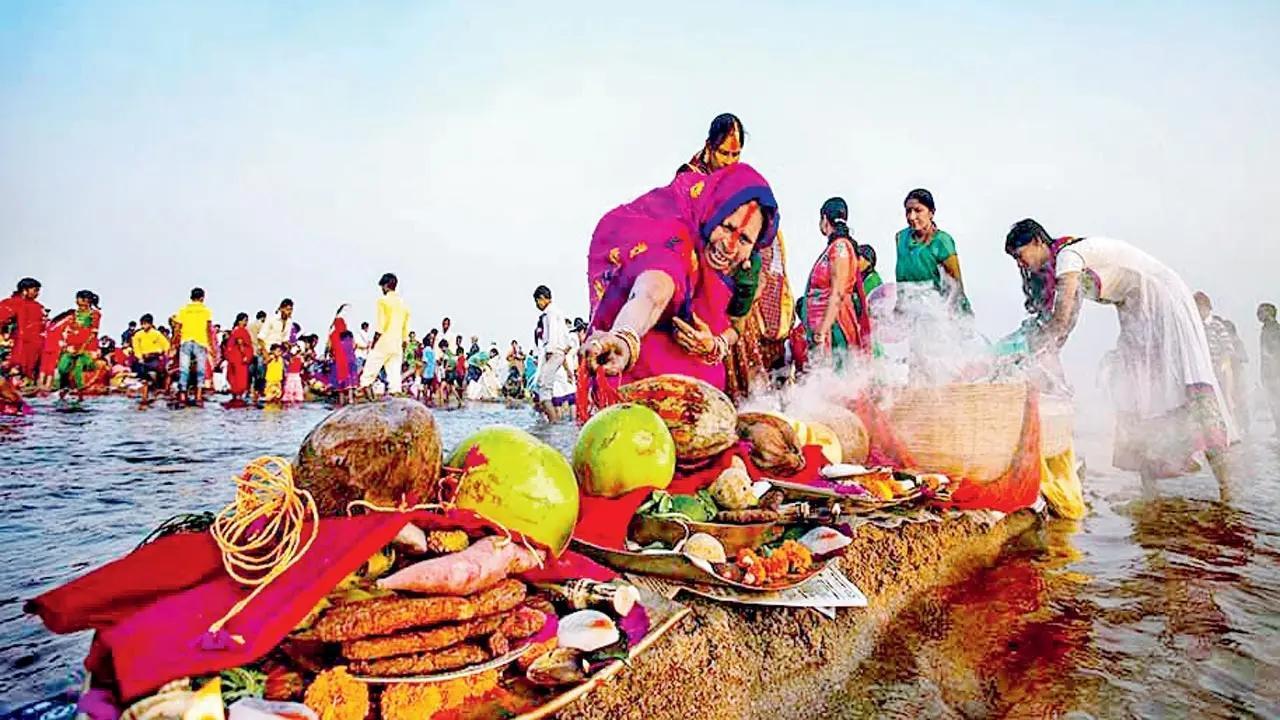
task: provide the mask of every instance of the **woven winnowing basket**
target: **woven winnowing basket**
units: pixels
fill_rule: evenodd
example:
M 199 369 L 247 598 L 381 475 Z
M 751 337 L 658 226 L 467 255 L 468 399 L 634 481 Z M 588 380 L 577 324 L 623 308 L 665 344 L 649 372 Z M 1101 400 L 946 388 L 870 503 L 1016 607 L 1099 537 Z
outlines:
M 898 392 L 890 412 L 894 431 L 902 441 L 920 469 L 944 473 L 952 477 L 984 482 L 996 479 L 1010 467 L 1021 437 L 1027 390 L 1024 384 L 953 384 L 928 388 L 907 388 Z
M 1062 454 L 1073 446 L 1074 405 L 1070 399 L 1058 396 L 1041 395 L 1040 400 L 1041 432 L 1041 444 L 1042 454 L 1046 457 L 1052 457 Z

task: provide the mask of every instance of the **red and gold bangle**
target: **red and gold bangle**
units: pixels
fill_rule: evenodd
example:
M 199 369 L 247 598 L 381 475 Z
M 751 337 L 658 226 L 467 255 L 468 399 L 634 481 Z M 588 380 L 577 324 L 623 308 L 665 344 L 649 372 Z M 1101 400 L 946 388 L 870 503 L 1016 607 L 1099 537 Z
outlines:
M 615 327 L 611 332 L 622 340 L 627 346 L 629 353 L 629 358 L 624 370 L 628 370 L 632 369 L 638 360 L 640 353 L 640 338 L 638 333 L 629 327 Z
M 707 364 L 712 365 L 722 363 L 727 359 L 729 352 L 729 345 L 727 339 L 721 335 L 713 337 L 713 342 L 712 349 L 701 354 L 702 360 Z

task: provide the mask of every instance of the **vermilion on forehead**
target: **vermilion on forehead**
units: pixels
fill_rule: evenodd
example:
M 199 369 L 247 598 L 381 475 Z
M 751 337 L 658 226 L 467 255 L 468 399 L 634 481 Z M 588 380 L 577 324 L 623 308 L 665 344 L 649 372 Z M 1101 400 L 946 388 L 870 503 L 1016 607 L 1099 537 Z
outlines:
M 740 152 L 741 148 L 741 140 L 735 127 L 728 135 L 718 148 L 718 152 L 729 153 L 733 153 Z
M 745 205 L 746 212 L 737 228 L 733 229 L 731 237 L 736 242 L 741 241 L 746 228 L 750 223 L 759 210 L 759 204 L 753 201 Z M 754 239 L 749 240 L 754 243 Z

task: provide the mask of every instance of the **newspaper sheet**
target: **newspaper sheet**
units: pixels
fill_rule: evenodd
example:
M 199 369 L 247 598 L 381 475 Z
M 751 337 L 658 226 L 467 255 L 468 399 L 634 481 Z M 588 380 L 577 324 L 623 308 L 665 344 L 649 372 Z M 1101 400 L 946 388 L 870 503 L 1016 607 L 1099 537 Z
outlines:
M 720 601 L 748 605 L 784 607 L 811 608 L 828 617 L 834 617 L 834 609 L 840 607 L 867 607 L 868 601 L 864 594 L 833 563 L 797 587 L 773 592 L 748 592 L 729 587 L 699 584 L 687 584 L 650 576 L 628 574 L 627 578 L 634 585 L 645 588 L 670 599 L 683 591 Z

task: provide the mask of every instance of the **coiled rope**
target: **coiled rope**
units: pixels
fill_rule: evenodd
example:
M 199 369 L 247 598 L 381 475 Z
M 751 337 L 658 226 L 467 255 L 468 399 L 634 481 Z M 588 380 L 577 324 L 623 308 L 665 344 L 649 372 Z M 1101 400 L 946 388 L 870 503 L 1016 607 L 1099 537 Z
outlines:
M 319 513 L 311 492 L 295 486 L 291 464 L 282 457 L 266 456 L 253 460 L 235 480 L 237 489 L 235 499 L 215 516 L 209 531 L 220 551 L 224 568 L 234 581 L 254 589 L 210 626 L 208 632 L 216 637 L 228 622 L 252 602 L 262 590 L 296 563 L 308 552 L 319 533 Z M 422 510 L 444 512 L 456 508 L 452 502 L 431 503 L 391 507 L 357 499 L 347 505 L 348 516 L 356 509 L 378 512 L 402 513 Z M 544 567 L 544 557 L 521 534 L 519 541 L 535 558 L 539 567 Z M 500 523 L 486 519 L 504 533 L 506 542 L 516 541 L 514 534 Z M 445 476 L 461 474 L 460 470 L 445 467 Z M 229 635 L 236 644 L 245 644 L 243 636 Z M 310 521 L 310 532 L 303 530 Z
M 254 589 L 209 627 L 209 632 L 215 635 L 273 581 L 297 562 L 311 547 L 319 532 L 319 514 L 312 494 L 294 484 L 292 466 L 282 457 L 266 456 L 252 461 L 236 478 L 236 499 L 217 514 L 209 531 L 220 550 L 224 567 L 231 579 Z M 234 641 L 243 645 L 244 637 L 232 635 Z M 309 520 L 309 533 L 303 529 Z

